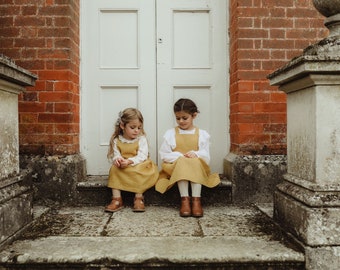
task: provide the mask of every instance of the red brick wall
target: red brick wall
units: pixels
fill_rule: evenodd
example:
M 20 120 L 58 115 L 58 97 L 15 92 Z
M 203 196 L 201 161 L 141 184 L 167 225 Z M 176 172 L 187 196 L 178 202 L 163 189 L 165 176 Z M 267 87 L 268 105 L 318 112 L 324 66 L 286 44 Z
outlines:
M 230 0 L 230 121 L 231 151 L 240 154 L 286 154 L 286 95 L 275 87 L 270 86 L 266 76 L 282 66 L 294 57 L 300 55 L 303 49 L 327 36 L 327 30 L 323 24 L 324 18 L 314 8 L 311 0 Z
M 35 87 L 28 88 L 26 92 L 19 97 L 19 123 L 20 153 L 55 155 L 79 153 L 79 0 L 0 0 L 0 53 L 12 58 L 18 65 L 38 75 Z

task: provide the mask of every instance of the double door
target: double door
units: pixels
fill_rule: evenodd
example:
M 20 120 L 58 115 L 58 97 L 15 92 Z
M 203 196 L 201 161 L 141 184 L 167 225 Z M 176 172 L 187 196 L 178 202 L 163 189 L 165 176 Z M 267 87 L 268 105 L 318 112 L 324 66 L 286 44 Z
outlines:
M 87 162 L 87 174 L 92 175 L 106 175 L 110 166 L 106 158 L 109 141 L 119 112 L 127 107 L 137 107 L 144 116 L 144 127 L 149 141 L 151 158 L 158 164 L 158 151 L 164 132 L 175 125 L 175 119 L 173 115 L 173 105 L 176 100 L 183 97 L 193 99 L 201 112 L 195 121 L 196 125 L 208 131 L 211 136 L 211 166 L 213 171 L 222 173 L 223 161 L 229 147 L 228 120 L 227 26 L 227 2 L 222 0 L 81 0 L 81 151 Z

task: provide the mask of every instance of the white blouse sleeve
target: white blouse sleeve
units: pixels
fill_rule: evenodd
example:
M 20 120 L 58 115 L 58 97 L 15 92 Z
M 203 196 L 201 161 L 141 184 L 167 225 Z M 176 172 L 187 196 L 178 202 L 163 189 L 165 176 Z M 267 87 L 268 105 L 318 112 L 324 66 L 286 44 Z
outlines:
M 114 139 L 113 146 L 113 155 L 109 158 L 109 162 L 114 163 L 114 162 L 117 158 L 121 157 L 121 154 L 117 147 L 117 139 L 118 138 Z
M 148 144 L 147 140 L 145 136 L 141 136 L 139 139 L 139 146 L 137 155 L 133 157 L 129 158 L 129 160 L 133 161 L 133 165 L 132 163 L 131 166 L 134 166 L 138 164 L 143 162 L 144 161 L 148 158 Z
M 198 157 L 202 158 L 208 165 L 210 161 L 210 149 L 209 151 L 210 145 L 210 136 L 205 130 L 201 130 L 200 128 L 199 135 L 199 149 L 198 151 L 194 151 Z
M 180 157 L 184 155 L 183 154 L 177 151 L 173 151 L 173 150 L 176 146 L 175 133 L 175 129 L 171 129 L 167 131 L 166 132 L 163 138 L 163 142 L 159 150 L 160 157 L 163 162 L 171 163 L 175 161 Z

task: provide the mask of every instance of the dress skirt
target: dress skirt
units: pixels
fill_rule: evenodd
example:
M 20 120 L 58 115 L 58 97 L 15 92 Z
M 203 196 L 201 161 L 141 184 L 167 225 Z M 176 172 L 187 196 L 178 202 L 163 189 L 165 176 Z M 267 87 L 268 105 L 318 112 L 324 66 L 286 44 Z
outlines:
M 203 159 L 199 158 L 192 158 L 180 157 L 173 163 L 162 163 L 162 169 L 155 187 L 158 192 L 163 193 L 169 189 L 177 182 L 182 180 L 186 180 L 200 184 L 210 188 L 217 186 L 220 182 L 220 176 L 216 173 L 210 175 L 210 168 Z
M 117 168 L 116 166 L 112 165 L 109 172 L 108 187 L 115 189 L 127 191 L 137 193 L 143 193 L 147 190 L 155 185 L 159 176 L 158 167 L 153 163 L 151 159 L 147 159 L 147 160 L 134 166 L 129 166 L 125 168 Z

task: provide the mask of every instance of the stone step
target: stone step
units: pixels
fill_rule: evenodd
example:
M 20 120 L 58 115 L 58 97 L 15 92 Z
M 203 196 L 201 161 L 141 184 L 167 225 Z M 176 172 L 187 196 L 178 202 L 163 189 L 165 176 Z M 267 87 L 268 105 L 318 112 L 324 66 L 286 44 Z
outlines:
M 46 270 L 67 269 L 101 270 L 116 269 L 208 269 L 253 270 L 263 269 L 290 270 L 305 269 L 304 255 L 276 225 L 270 218 L 254 206 L 206 206 L 204 217 L 199 219 L 195 218 L 179 218 L 177 207 L 167 206 L 148 206 L 145 213 L 134 213 L 129 206 L 115 213 L 104 213 L 104 207 L 95 206 L 87 207 L 66 207 L 50 210 L 39 218 L 22 237 L 11 245 L 0 251 L 0 269 L 12 270 L 17 269 L 33 270 L 42 269 Z
M 77 205 L 104 205 L 110 202 L 112 195 L 111 190 L 107 186 L 107 176 L 88 176 L 85 181 L 77 183 Z M 205 205 L 213 205 L 215 204 L 224 205 L 232 203 L 232 184 L 225 176 L 221 175 L 221 182 L 217 187 L 211 188 L 202 187 L 202 203 Z M 177 186 L 175 186 L 162 195 L 153 188 L 152 188 L 145 192 L 145 201 L 146 205 L 178 205 L 180 198 Z M 127 192 L 122 192 L 122 196 L 125 204 L 132 205 L 134 194 Z

